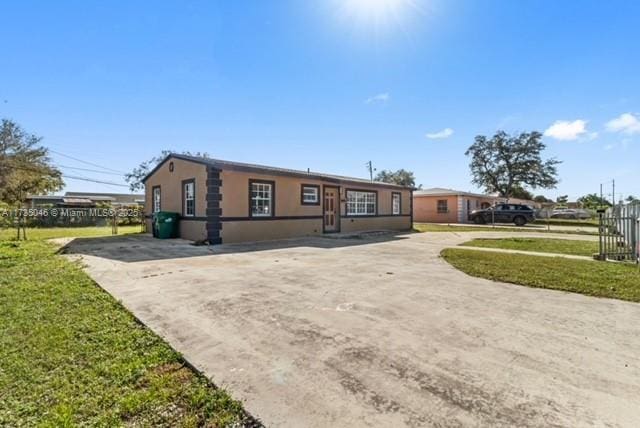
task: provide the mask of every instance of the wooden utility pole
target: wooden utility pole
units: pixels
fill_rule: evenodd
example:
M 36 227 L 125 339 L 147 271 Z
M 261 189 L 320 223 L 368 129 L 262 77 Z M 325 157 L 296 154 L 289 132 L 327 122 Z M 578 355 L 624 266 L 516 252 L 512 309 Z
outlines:
M 374 169 L 372 165 L 372 161 L 368 161 L 366 164 L 367 167 L 369 171 L 370 176 L 370 180 L 373 181 L 373 173 Z

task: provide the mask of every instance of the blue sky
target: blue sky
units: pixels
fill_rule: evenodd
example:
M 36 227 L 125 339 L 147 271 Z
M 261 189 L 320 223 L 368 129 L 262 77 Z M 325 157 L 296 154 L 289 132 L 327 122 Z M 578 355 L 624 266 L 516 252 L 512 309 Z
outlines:
M 0 30 L 0 117 L 14 119 L 29 131 L 44 137 L 44 144 L 59 153 L 124 172 L 163 149 L 205 151 L 218 158 L 366 177 L 365 163 L 371 160 L 377 169 L 410 169 L 423 186 L 473 190 L 464 153 L 476 134 L 491 134 L 499 128 L 511 132 L 538 130 L 546 133 L 547 155 L 561 159 L 559 189 L 538 192 L 552 197 L 567 193 L 573 199 L 615 179 L 619 193 L 640 195 L 640 57 L 637 43 L 640 38 L 640 1 L 594 1 L 326 0 L 151 2 L 43 1 L 4 2 Z M 122 191 L 121 188 L 67 179 L 67 190 Z M 63 169 L 66 174 L 122 182 L 118 175 Z M 54 153 L 53 159 L 60 165 L 93 169 L 89 166 Z

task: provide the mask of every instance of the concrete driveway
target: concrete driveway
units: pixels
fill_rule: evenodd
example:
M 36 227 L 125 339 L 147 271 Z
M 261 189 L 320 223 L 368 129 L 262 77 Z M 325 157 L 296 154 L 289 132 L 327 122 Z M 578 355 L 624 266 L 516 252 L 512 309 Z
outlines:
M 470 239 L 469 233 L 425 233 L 400 236 L 380 236 L 369 239 L 304 239 L 252 245 L 220 246 L 214 251 L 178 240 L 162 241 L 143 236 L 80 239 L 71 243 L 67 251 L 82 255 L 90 276 L 219 385 L 226 388 L 268 426 L 581 426 L 640 426 L 640 304 L 485 281 L 458 272 L 437 256 L 442 248 Z

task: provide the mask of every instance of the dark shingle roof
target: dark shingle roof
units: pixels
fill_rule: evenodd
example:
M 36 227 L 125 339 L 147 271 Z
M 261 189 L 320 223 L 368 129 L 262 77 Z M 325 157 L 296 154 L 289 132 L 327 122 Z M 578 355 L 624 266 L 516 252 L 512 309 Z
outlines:
M 170 154 L 162 161 L 148 174 L 144 177 L 143 182 L 147 180 L 155 171 L 171 157 L 194 162 L 211 166 L 217 169 L 224 170 L 231 170 L 251 172 L 272 175 L 292 176 L 304 178 L 322 180 L 339 183 L 349 183 L 364 184 L 396 188 L 411 188 L 408 186 L 404 186 L 359 178 L 330 174 L 275 167 L 231 161 L 178 154 Z

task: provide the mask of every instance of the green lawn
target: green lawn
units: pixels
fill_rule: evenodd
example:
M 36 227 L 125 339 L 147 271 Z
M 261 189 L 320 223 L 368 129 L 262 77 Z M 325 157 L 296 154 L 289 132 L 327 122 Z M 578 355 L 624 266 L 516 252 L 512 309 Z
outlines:
M 540 218 L 535 220 L 534 220 L 533 224 L 545 225 L 549 224 L 552 225 L 565 226 L 588 227 L 599 227 L 599 220 L 597 219 L 576 220 L 570 219 L 548 219 Z
M 463 246 L 489 248 L 494 248 L 551 253 L 567 254 L 585 256 L 591 256 L 598 251 L 598 242 L 577 240 L 537 238 L 511 238 L 495 239 L 484 238 L 480 239 L 476 239 L 460 244 Z
M 66 237 L 81 237 L 104 236 L 111 235 L 111 226 L 103 227 L 86 227 L 54 228 L 27 228 L 26 232 L 28 240 L 48 239 Z M 0 229 L 0 241 L 5 240 L 15 240 L 17 233 L 16 229 L 6 229 Z M 138 233 L 142 230 L 140 225 L 133 226 L 118 226 L 118 234 L 123 234 Z
M 597 235 L 597 231 L 577 231 L 555 230 L 548 231 L 546 228 L 536 227 L 502 227 L 461 225 L 449 225 L 430 223 L 414 223 L 413 229 L 418 232 L 524 232 L 551 233 L 568 234 L 591 235 Z
M 588 295 L 640 302 L 640 272 L 635 265 L 627 264 L 569 259 L 565 258 L 486 252 L 469 249 L 450 248 L 442 251 L 441 256 L 456 268 L 472 276 L 528 286 L 568 291 Z
M 97 286 L 81 269 L 79 265 L 57 255 L 55 247 L 41 240 L 34 239 L 26 242 L 0 241 L 0 426 L 32 426 L 55 427 L 84 426 L 161 426 L 168 427 L 225 426 L 247 421 L 241 404 L 185 365 L 181 356 L 159 337 L 141 324 L 113 298 Z M 47 232 L 41 237 L 52 237 Z M 91 231 L 85 229 L 83 237 Z

